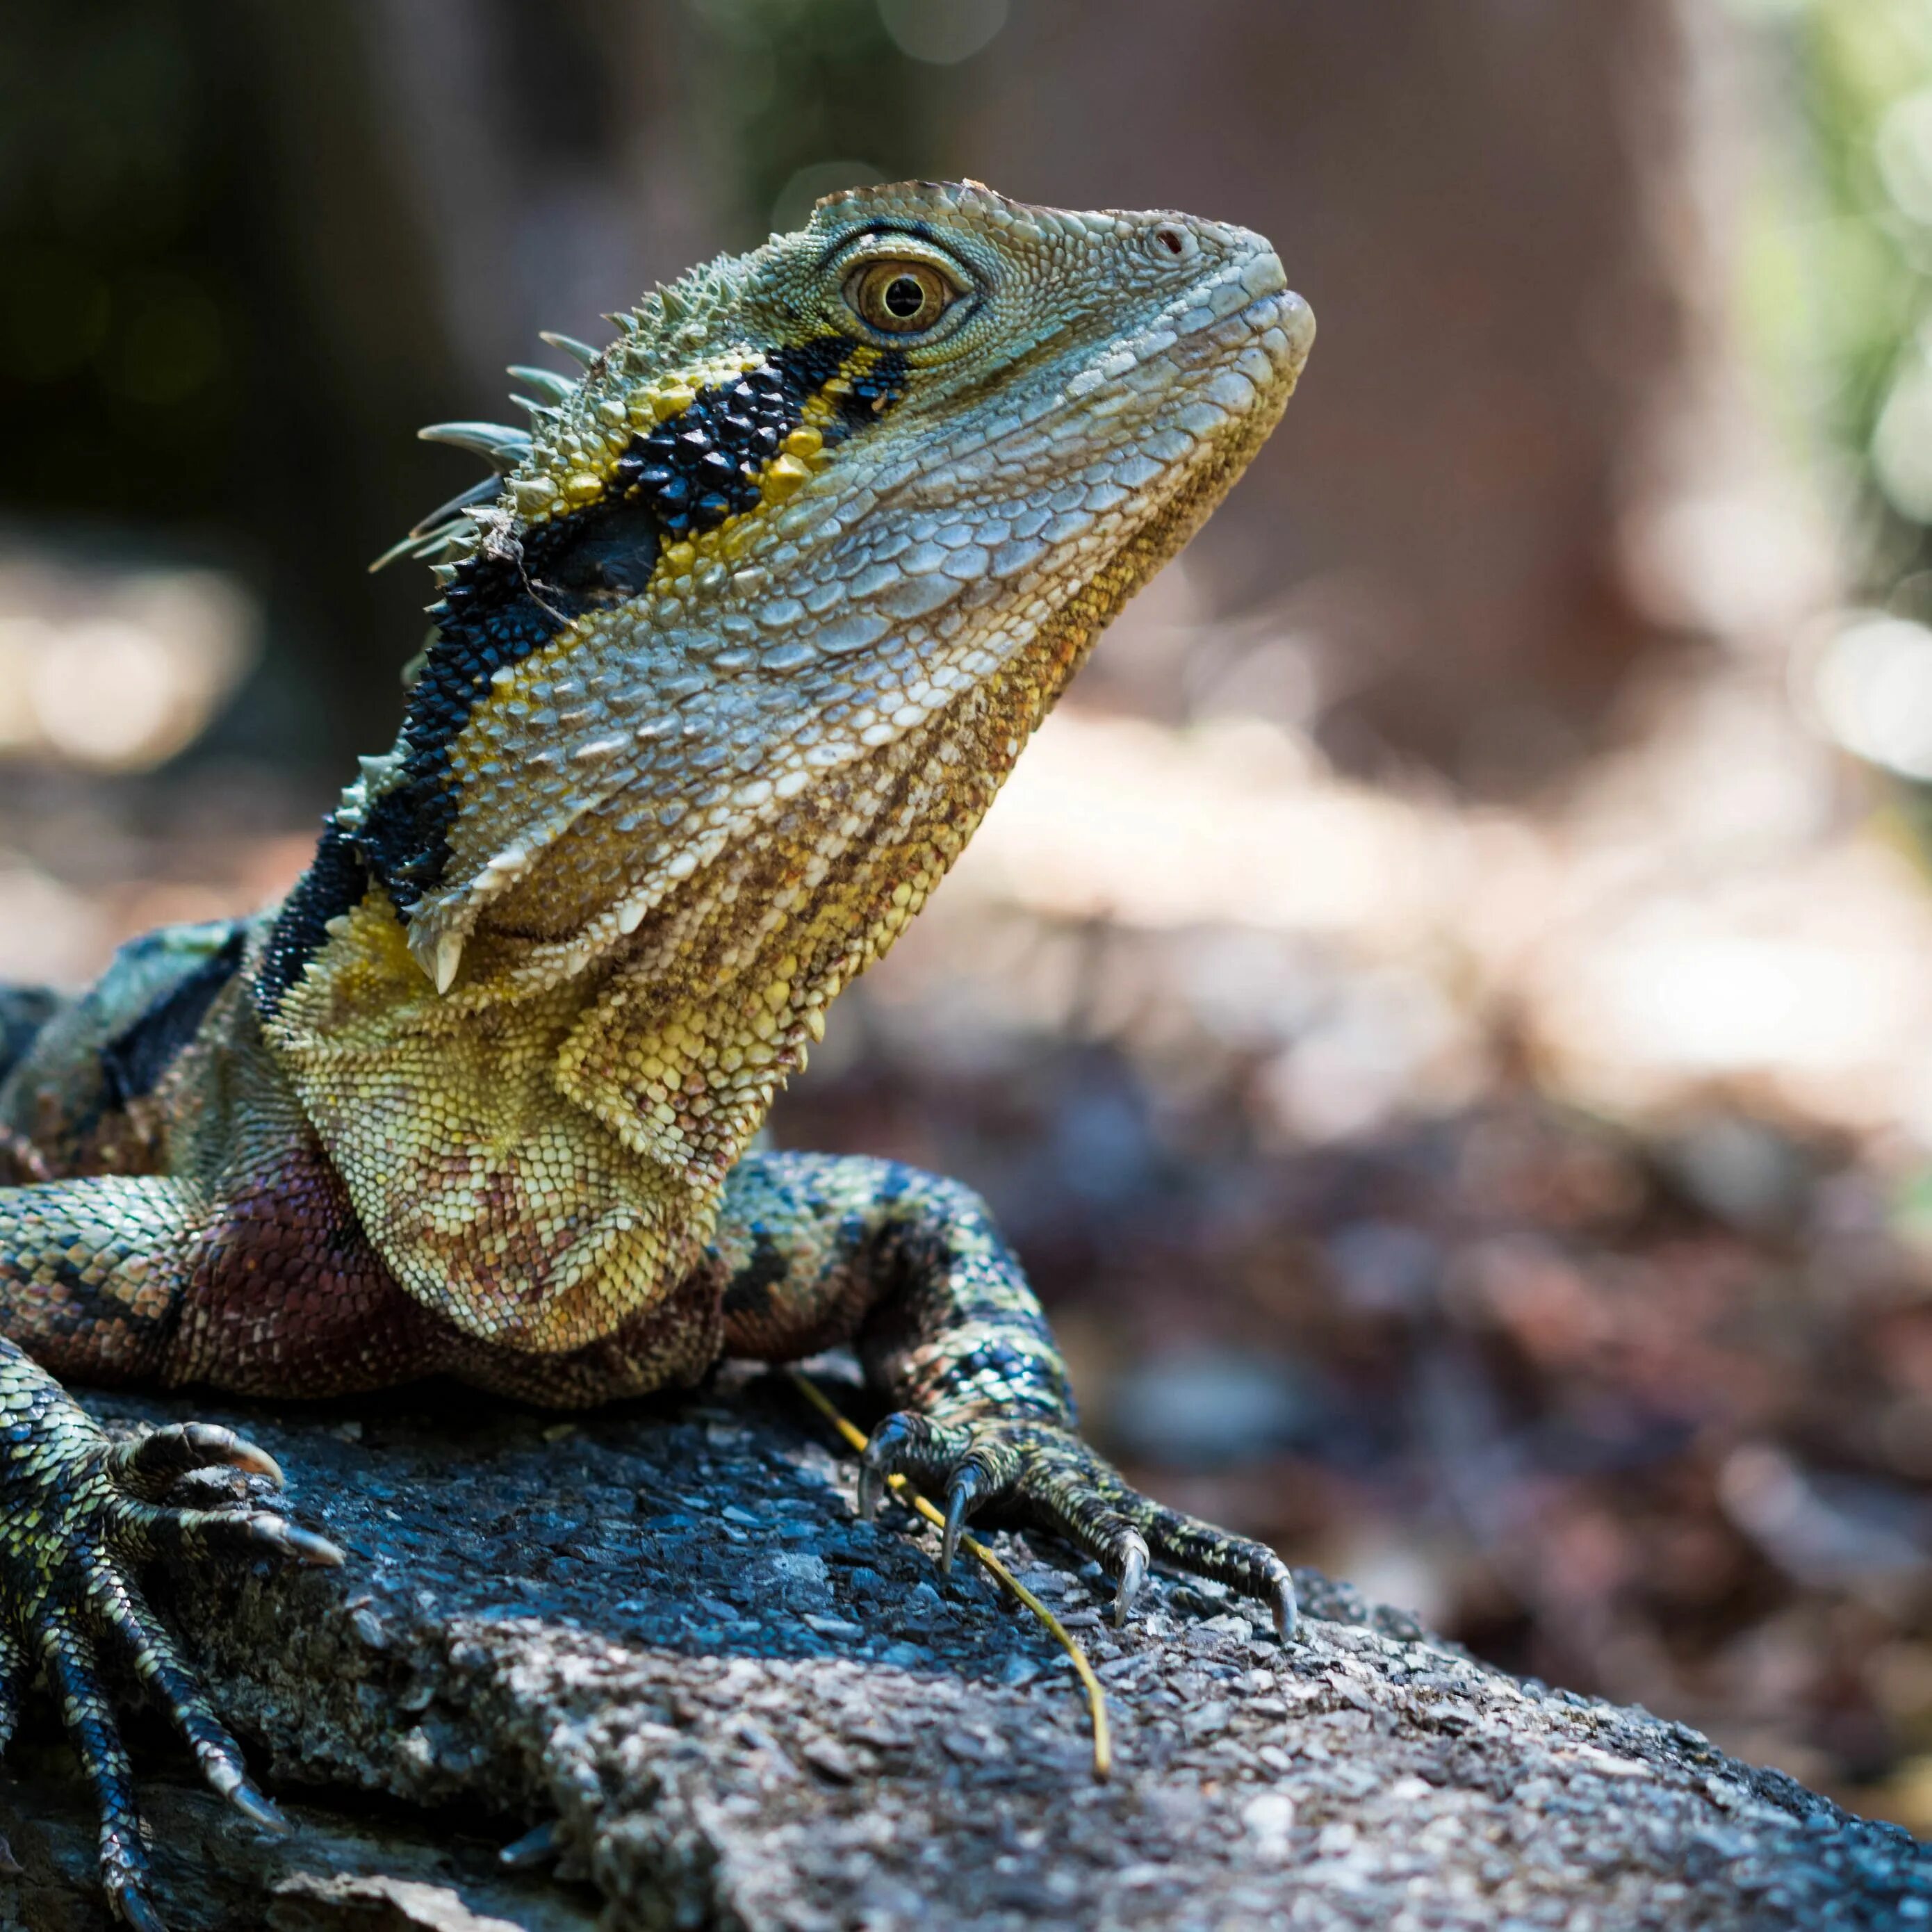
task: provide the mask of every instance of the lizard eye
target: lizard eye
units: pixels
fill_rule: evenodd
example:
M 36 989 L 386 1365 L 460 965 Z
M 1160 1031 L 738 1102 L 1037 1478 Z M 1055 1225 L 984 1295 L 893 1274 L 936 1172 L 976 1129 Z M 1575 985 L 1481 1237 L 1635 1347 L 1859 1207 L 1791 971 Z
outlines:
M 886 260 L 871 262 L 859 268 L 847 281 L 844 296 L 851 308 L 871 327 L 887 333 L 902 334 L 922 332 L 931 328 L 956 298 L 958 292 L 938 270 L 923 261 Z

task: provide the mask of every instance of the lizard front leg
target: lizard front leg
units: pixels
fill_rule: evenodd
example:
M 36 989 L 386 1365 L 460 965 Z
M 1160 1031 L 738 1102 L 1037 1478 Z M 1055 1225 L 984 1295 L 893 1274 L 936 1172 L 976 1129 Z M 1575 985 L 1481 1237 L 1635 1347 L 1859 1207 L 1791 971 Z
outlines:
M 982 1201 L 961 1184 L 879 1159 L 766 1154 L 743 1159 L 728 1178 L 714 1245 L 728 1274 L 724 1298 L 726 1353 L 763 1360 L 792 1360 L 833 1346 L 855 1343 L 868 1378 L 896 1407 L 872 1434 L 861 1475 L 861 1506 L 870 1514 L 890 1474 L 904 1472 L 945 1497 L 942 1568 L 950 1568 L 962 1525 L 976 1508 L 994 1502 L 1016 1504 L 1098 1560 L 1117 1582 L 1116 1618 L 1124 1618 L 1145 1576 L 1150 1555 L 1268 1600 L 1282 1637 L 1292 1634 L 1297 1610 L 1291 1574 L 1273 1551 L 1143 1497 L 1079 1438 L 1065 1372 L 1040 1306 Z
M 182 1508 L 164 1502 L 176 1478 L 193 1469 L 224 1465 L 281 1481 L 273 1460 L 226 1430 L 190 1424 L 118 1443 L 65 1393 L 50 1370 L 107 1382 L 152 1376 L 163 1366 L 198 1251 L 199 1220 L 183 1190 L 159 1178 L 92 1178 L 0 1191 L 0 1748 L 10 1734 L 20 1692 L 34 1672 L 44 1670 L 99 1808 L 101 1878 L 116 1912 L 140 1932 L 158 1932 L 130 1774 L 102 1666 L 116 1655 L 159 1697 L 212 1786 L 254 1822 L 274 1828 L 282 1821 L 249 1780 L 239 1747 L 214 1713 L 168 1632 L 146 1602 L 136 1571 L 160 1555 L 253 1558 L 269 1552 L 323 1565 L 341 1561 L 333 1546 L 253 1508 Z

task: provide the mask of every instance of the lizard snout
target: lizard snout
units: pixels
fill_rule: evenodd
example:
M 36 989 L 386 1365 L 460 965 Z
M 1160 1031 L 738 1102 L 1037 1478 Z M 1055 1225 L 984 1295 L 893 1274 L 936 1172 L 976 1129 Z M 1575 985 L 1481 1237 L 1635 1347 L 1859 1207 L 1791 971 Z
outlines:
M 1311 307 L 1303 297 L 1284 286 L 1274 298 L 1276 313 L 1263 338 L 1283 373 L 1292 379 L 1298 378 L 1313 345 L 1316 332 L 1316 320 Z M 1285 340 L 1285 347 L 1276 350 L 1270 338 L 1277 331 Z

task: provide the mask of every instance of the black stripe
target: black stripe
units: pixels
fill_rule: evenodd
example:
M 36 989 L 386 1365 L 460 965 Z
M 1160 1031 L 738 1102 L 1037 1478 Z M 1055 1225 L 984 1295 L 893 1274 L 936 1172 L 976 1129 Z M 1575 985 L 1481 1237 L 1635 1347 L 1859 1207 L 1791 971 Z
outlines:
M 326 820 L 314 860 L 282 905 L 256 976 L 253 991 L 258 1012 L 272 1017 L 288 988 L 299 980 L 306 966 L 326 943 L 327 922 L 353 910 L 365 895 L 370 881 L 368 867 L 349 836 L 332 819 Z
M 760 500 L 756 473 L 802 421 L 806 405 L 838 373 L 857 344 L 840 335 L 773 351 L 765 364 L 729 382 L 703 388 L 683 412 L 632 440 L 616 465 L 604 500 L 531 528 L 515 558 L 484 555 L 468 559 L 432 614 L 438 628 L 422 674 L 410 690 L 401 734 L 409 748 L 402 769 L 352 836 L 368 872 L 351 904 L 371 878 L 380 883 L 404 918 L 444 879 L 460 796 L 450 778 L 450 752 L 498 669 L 528 658 L 589 610 L 635 596 L 647 586 L 662 545 L 712 528 Z M 291 926 L 291 946 L 268 988 L 270 1007 L 320 944 L 321 922 L 338 911 L 350 883 L 334 862 L 292 926 L 293 899 L 277 932 Z M 904 358 L 888 350 L 844 397 L 825 435 L 833 443 L 874 422 L 904 392 Z
M 410 748 L 398 777 L 371 806 L 355 837 L 369 870 L 404 914 L 440 881 L 449 856 L 448 835 L 458 811 L 457 791 L 448 782 L 450 749 L 500 668 L 526 658 L 588 610 L 641 590 L 654 568 L 660 539 L 656 520 L 647 503 L 627 498 L 604 501 L 531 529 L 523 538 L 519 556 L 479 556 L 469 560 L 433 613 L 438 631 L 421 675 L 410 689 L 401 733 Z
M 616 466 L 617 479 L 633 485 L 651 501 L 664 535 L 674 541 L 715 527 L 729 516 L 752 509 L 760 499 L 757 470 L 778 454 L 785 437 L 801 423 L 806 404 L 838 372 L 855 345 L 843 337 L 830 336 L 772 352 L 766 363 L 730 382 L 703 388 L 685 411 L 634 440 Z
M 850 393 L 842 398 L 835 433 L 829 440 L 835 441 L 872 424 L 902 398 L 907 386 L 908 366 L 904 352 L 896 348 L 880 350 L 868 373 L 852 378 Z

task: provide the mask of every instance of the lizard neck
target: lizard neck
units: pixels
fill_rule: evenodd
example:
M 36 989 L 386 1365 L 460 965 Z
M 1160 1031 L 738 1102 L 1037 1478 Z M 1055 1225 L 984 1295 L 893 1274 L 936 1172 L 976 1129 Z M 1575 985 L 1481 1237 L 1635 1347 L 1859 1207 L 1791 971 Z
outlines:
M 461 946 L 460 970 L 439 993 L 406 921 L 338 829 L 326 832 L 315 862 L 280 917 L 257 980 L 269 1037 L 285 1058 L 332 1065 L 353 1042 L 438 1041 L 467 1056 L 485 1039 L 501 1066 L 529 1066 L 646 1167 L 669 1221 L 706 1226 L 718 1190 L 790 1073 L 802 1067 L 838 992 L 886 952 L 963 849 L 1023 747 L 1120 605 L 1190 536 L 1226 487 L 1225 476 L 1206 476 L 1094 577 L 1066 595 L 982 677 L 917 724 L 784 799 L 773 794 L 709 848 L 639 847 L 631 801 L 622 795 L 592 806 L 530 854 L 515 878 L 486 902 Z
M 262 1034 L 393 1274 L 416 1299 L 470 1333 L 544 1353 L 582 1347 L 668 1294 L 704 1260 L 723 1184 L 790 1072 L 802 1067 L 837 992 L 888 948 L 964 844 L 1038 716 L 1038 683 L 996 678 L 787 812 L 687 878 L 628 934 L 565 971 L 559 942 L 519 928 L 508 898 L 473 933 L 458 982 L 439 996 L 409 949 L 404 924 L 378 886 L 332 920 L 324 949 L 263 1021 Z M 539 1258 L 478 1257 L 473 1228 L 503 1229 Z M 540 1256 L 567 1244 L 569 1264 L 546 1268 Z
M 639 848 L 623 798 L 586 807 L 490 897 L 461 944 L 460 969 L 440 992 L 403 916 L 337 829 L 278 921 L 255 978 L 265 1034 L 387 1262 L 412 1294 L 475 1334 L 510 1334 L 514 1347 L 551 1351 L 583 1346 L 666 1292 L 703 1259 L 724 1179 L 822 1030 L 830 1000 L 890 946 L 963 848 L 1022 749 L 1120 604 L 1190 536 L 1226 484 L 1210 476 L 1092 577 L 1061 592 L 976 682 L 788 798 L 771 793 L 707 846 Z M 494 1226 L 568 1232 L 574 1261 L 514 1302 L 495 1263 L 478 1282 L 450 1285 L 453 1264 L 469 1265 L 479 1216 Z M 656 868 L 648 896 L 635 892 L 640 865 Z

